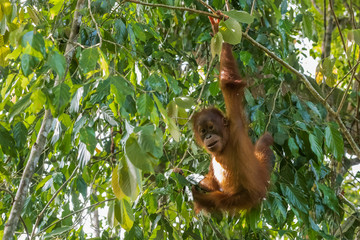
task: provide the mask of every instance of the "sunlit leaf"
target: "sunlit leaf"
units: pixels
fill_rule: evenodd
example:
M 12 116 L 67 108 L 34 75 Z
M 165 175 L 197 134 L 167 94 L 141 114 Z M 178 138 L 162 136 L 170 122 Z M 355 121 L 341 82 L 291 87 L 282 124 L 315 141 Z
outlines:
M 254 17 L 248 13 L 244 11 L 229 10 L 231 11 L 226 11 L 223 13 L 231 18 L 232 18 L 241 23 L 251 24 L 254 20 Z
M 211 51 L 213 59 L 216 55 L 219 55 L 220 57 L 222 47 L 223 39 L 222 35 L 219 31 L 211 40 Z
M 240 24 L 235 20 L 231 18 L 226 21 L 221 21 L 219 25 L 219 31 L 222 35 L 225 42 L 235 45 L 241 42 L 242 34 L 242 28 Z

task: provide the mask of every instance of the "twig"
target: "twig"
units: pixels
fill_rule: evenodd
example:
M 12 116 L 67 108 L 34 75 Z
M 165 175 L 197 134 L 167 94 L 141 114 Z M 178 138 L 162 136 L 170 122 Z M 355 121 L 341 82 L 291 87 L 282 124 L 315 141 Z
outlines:
M 356 155 L 360 158 L 360 149 L 343 122 L 339 115 L 333 109 L 325 100 L 316 90 L 305 76 L 287 63 L 281 59 L 274 53 L 269 50 L 265 47 L 257 42 L 253 39 L 247 34 L 243 32 L 243 37 L 248 40 L 251 44 L 260 49 L 267 54 L 272 58 L 278 62 L 287 69 L 300 78 L 310 92 L 316 99 L 322 103 L 327 110 L 335 119 L 346 138 L 353 150 Z
M 336 84 L 331 90 L 327 96 L 325 97 L 325 101 L 330 97 L 333 92 L 342 81 L 343 83 L 343 79 L 344 81 L 346 77 L 351 73 L 353 73 L 354 69 L 358 66 L 359 62 L 357 62 L 355 66 L 348 72 L 344 75 L 342 79 L 336 83 Z
M 253 15 L 254 8 L 256 0 L 253 0 L 251 10 L 250 15 Z M 252 23 L 249 23 L 246 29 L 245 33 L 247 34 L 250 28 L 251 24 Z
M 276 102 L 278 95 L 280 92 L 282 87 L 283 81 L 281 81 L 279 88 L 276 93 L 274 98 L 273 105 L 272 109 L 270 113 L 268 122 L 265 129 L 265 132 L 267 132 L 268 128 L 269 125 L 274 111 L 275 109 Z
M 183 7 L 171 6 L 163 4 L 156 4 L 143 2 L 135 0 L 127 0 L 124 2 L 129 2 L 138 4 L 146 6 L 154 7 L 158 7 L 170 9 L 175 10 L 186 11 L 194 13 L 196 13 L 208 16 L 215 18 L 222 18 L 219 16 L 218 15 L 203 11 L 194 9 L 192 8 Z
M 216 14 L 216 11 L 209 5 L 203 1 L 202 0 L 198 0 L 199 2 L 207 8 L 213 13 Z
M 102 45 L 102 37 L 100 33 L 98 25 L 92 13 L 91 8 L 91 2 L 92 1 L 88 0 L 88 7 L 90 16 L 92 20 L 95 25 L 96 31 L 99 38 L 99 42 L 100 40 L 99 44 L 94 44 L 96 45 L 94 46 L 98 45 L 100 48 Z
M 36 221 L 33 227 L 32 233 L 30 239 L 34 239 L 33 238 L 35 235 L 35 231 L 45 211 L 48 207 L 58 195 L 61 191 L 74 176 L 79 167 L 77 166 L 74 170 L 71 175 L 61 186 L 51 198 L 40 213 L 37 217 Z
M 354 78 L 355 70 L 352 74 L 352 76 L 345 92 L 344 93 L 338 108 L 336 113 L 339 114 L 341 110 L 342 109 L 347 95 Z
M 60 218 L 52 223 L 48 226 L 43 229 L 37 234 L 36 233 L 35 237 L 40 235 L 40 234 L 44 232 L 48 229 L 60 222 L 67 218 L 72 216 L 78 213 L 93 207 L 95 207 L 104 203 L 110 201 L 116 200 L 118 198 L 110 198 L 112 199 L 107 199 L 105 200 L 91 205 L 78 210 L 74 211 L 71 213 L 61 218 Z
M 230 10 L 229 4 L 229 1 L 227 0 L 225 0 L 227 12 L 228 11 Z

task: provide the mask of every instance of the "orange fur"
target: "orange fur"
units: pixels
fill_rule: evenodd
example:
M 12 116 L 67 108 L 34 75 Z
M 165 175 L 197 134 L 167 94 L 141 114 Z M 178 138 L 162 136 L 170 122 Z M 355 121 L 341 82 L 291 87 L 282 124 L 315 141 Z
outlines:
M 194 132 L 198 143 L 204 145 L 198 129 L 198 119 L 210 118 L 216 129 L 210 133 L 213 135 L 219 135 L 225 143 L 221 151 L 208 151 L 213 157 L 208 173 L 205 177 L 198 185 L 207 192 L 198 191 L 194 186 L 192 190 L 195 203 L 195 211 L 198 212 L 203 209 L 209 212 L 218 211 L 227 211 L 234 212 L 243 209 L 248 209 L 258 204 L 265 197 L 270 178 L 270 162 L 273 155 L 270 146 L 273 142 L 271 135 L 267 133 L 262 136 L 254 146 L 249 137 L 243 106 L 244 89 L 246 82 L 240 76 L 238 68 L 232 53 L 232 46 L 224 42 L 220 59 L 220 86 L 223 94 L 227 112 L 226 117 L 228 121 L 228 125 L 224 126 L 221 122 L 224 117 L 220 110 L 212 108 L 206 109 L 194 116 Z

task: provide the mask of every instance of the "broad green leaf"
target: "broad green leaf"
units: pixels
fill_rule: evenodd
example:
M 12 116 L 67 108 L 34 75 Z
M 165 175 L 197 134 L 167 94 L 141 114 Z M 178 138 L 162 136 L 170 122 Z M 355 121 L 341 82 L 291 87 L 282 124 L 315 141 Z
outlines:
M 221 21 L 219 25 L 219 31 L 222 35 L 225 42 L 235 45 L 241 42 L 242 34 L 242 28 L 240 24 L 235 20 L 231 18 L 226 21 Z
M 155 158 L 159 159 L 162 156 L 163 152 L 163 135 L 162 131 L 158 128 L 155 130 L 153 125 L 148 125 L 140 128 L 138 128 L 134 131 L 141 130 L 137 132 L 138 136 L 138 141 L 140 145 L 143 150 L 144 151 L 148 153 Z
M 13 157 L 16 156 L 16 152 L 14 147 L 15 143 L 14 140 L 8 131 L 0 124 L 0 143 L 2 151 L 6 154 L 13 156 Z
M 140 146 L 134 134 L 131 134 L 127 140 L 126 143 L 125 148 L 125 152 L 127 157 L 130 161 L 132 163 L 138 168 L 144 171 L 149 172 L 153 172 L 153 168 L 151 162 L 151 158 Z
M 147 39 L 144 29 L 141 24 L 137 23 L 133 24 L 132 23 L 132 28 L 134 32 L 136 37 L 141 40 L 141 41 L 146 42 Z
M 54 236 L 60 235 L 64 233 L 68 232 L 74 228 L 71 226 L 64 226 L 66 227 L 61 227 L 53 229 L 50 233 L 45 234 L 44 237 L 46 239 L 53 239 L 57 238 Z
M 138 180 L 137 178 L 139 170 L 134 167 L 130 162 L 124 158 L 122 158 L 119 164 L 118 171 L 118 183 L 120 187 L 121 193 L 125 194 L 126 196 L 130 197 L 131 200 L 135 201 L 137 197 L 139 192 L 139 188 L 137 184 Z M 122 196 L 122 199 L 124 199 L 124 196 Z
M 319 160 L 322 160 L 324 158 L 322 148 L 322 139 L 310 133 L 309 136 L 309 140 L 312 151 L 315 153 Z
M 250 53 L 247 51 L 241 51 L 240 54 L 240 58 L 244 65 L 245 66 L 247 66 L 249 64 L 252 57 L 251 53 Z
M 53 176 L 49 175 L 47 176 L 40 181 L 37 185 L 36 187 L 36 191 L 43 187 L 45 183 L 47 183 L 52 177 Z
M 25 77 L 29 76 L 32 72 L 33 73 L 35 68 L 38 63 L 38 62 L 37 58 L 28 54 L 22 54 L 21 59 L 21 69 Z
M 60 79 L 64 77 L 66 69 L 66 60 L 64 56 L 58 52 L 57 51 L 53 51 L 49 54 L 48 63 L 55 72 L 59 75 Z
M 167 85 L 165 79 L 161 76 L 159 76 L 159 75 L 155 73 L 151 75 L 145 82 L 155 91 L 161 92 L 165 92 L 167 88 Z
M 254 17 L 248 13 L 244 11 L 240 11 L 232 10 L 230 11 L 226 11 L 223 13 L 231 18 L 232 18 L 241 23 L 251 24 L 254 20 Z
M 153 97 L 158 108 L 162 116 L 164 121 L 168 128 L 170 133 L 176 142 L 178 142 L 180 139 L 181 134 L 174 120 L 168 117 L 168 116 L 166 112 L 161 103 L 155 95 L 153 93 Z
M 31 94 L 30 92 L 29 94 L 28 94 L 24 96 L 19 100 L 11 107 L 9 111 L 10 113 L 9 117 L 10 121 L 11 122 L 15 116 L 21 113 L 25 112 L 25 111 L 31 103 L 31 98 L 30 100 Z
M 303 212 L 304 213 L 308 213 L 308 202 L 304 195 L 301 191 L 294 187 L 287 185 L 281 184 L 281 190 L 285 197 L 287 202 L 297 209 Z
M 195 101 L 192 97 L 188 97 L 184 96 L 183 97 L 179 97 L 175 98 L 175 101 L 178 106 L 186 109 L 190 109 L 195 106 Z
M 127 31 L 126 26 L 121 19 L 116 19 L 114 25 L 114 26 L 116 30 L 114 36 L 115 39 L 117 43 L 121 44 L 126 40 L 127 36 Z
M 134 216 L 130 204 L 124 199 L 120 201 L 116 201 L 114 210 L 115 212 L 115 216 L 117 220 L 120 224 L 122 228 L 123 228 L 127 231 L 130 231 L 133 225 L 134 221 Z
M 104 78 L 108 78 L 109 76 L 109 68 L 108 63 L 105 56 L 103 52 L 98 48 L 99 54 L 100 55 L 99 64 L 102 71 L 103 75 Z
M 82 51 L 80 56 L 79 63 L 80 68 L 82 69 L 84 73 L 87 73 L 96 68 L 96 65 L 99 59 L 99 52 L 97 48 L 89 48 Z
M 310 39 L 311 39 L 312 33 L 313 20 L 311 16 L 312 15 L 307 14 L 303 14 L 303 29 L 304 35 Z
M 360 29 L 355 29 L 357 30 L 353 30 L 349 31 L 348 35 L 348 39 L 353 41 L 358 45 L 360 46 Z
M 120 200 L 121 200 L 126 196 L 122 191 L 120 187 L 119 180 L 119 176 L 118 165 L 113 169 L 112 174 L 111 184 L 114 195 Z
M 96 147 L 97 141 L 95 136 L 95 132 L 93 128 L 86 126 L 86 127 L 81 129 L 80 132 L 80 139 L 85 145 L 86 143 L 86 147 L 91 154 L 94 153 Z
M 40 90 L 42 89 L 37 89 L 35 90 L 34 90 L 31 96 L 31 99 L 32 103 L 31 108 L 34 113 L 36 113 L 43 109 L 46 103 L 46 95 Z
M 321 191 L 323 194 L 322 202 L 331 209 L 337 213 L 339 213 L 339 203 L 335 193 L 333 189 L 330 188 L 323 184 L 319 183 L 318 186 Z
M 69 102 L 70 100 L 71 95 L 70 92 L 70 87 L 65 83 L 60 83 L 60 84 L 54 87 L 53 90 L 54 96 L 52 100 L 52 102 L 54 106 L 55 114 L 53 111 L 54 116 L 56 117 L 62 113 Z
M 212 96 L 216 96 L 220 91 L 219 85 L 219 81 L 214 81 L 210 83 L 209 88 L 210 93 Z
M 111 81 L 109 77 L 108 79 L 104 80 L 100 80 L 98 86 L 97 86 L 95 94 L 94 93 L 91 97 L 91 101 L 93 104 L 98 103 L 99 103 L 110 94 L 110 87 Z
M 294 137 L 293 139 L 292 137 L 288 139 L 288 146 L 293 156 L 295 157 L 299 156 L 299 148 L 296 143 L 294 139 Z
M 83 197 L 85 200 L 87 196 L 87 189 L 88 187 L 86 183 L 80 174 L 76 180 L 76 187 L 78 191 Z
M 143 116 L 149 117 L 151 113 L 153 108 L 154 108 L 154 103 L 150 96 L 149 95 L 145 93 L 146 94 L 141 94 L 137 99 L 136 106 L 137 104 L 138 113 Z
M 114 117 L 114 115 L 110 108 L 107 106 L 105 105 L 101 107 L 101 113 L 104 119 L 112 126 L 118 126 L 118 124 Z
M 212 57 L 213 59 L 216 55 L 220 56 L 222 47 L 223 39 L 222 35 L 219 31 L 211 40 L 211 49 Z
M 13 131 L 14 139 L 16 143 L 16 147 L 20 149 L 25 145 L 27 139 L 28 133 L 28 131 L 26 127 L 22 122 L 17 122 L 13 129 Z
M 342 136 L 339 130 L 337 125 L 333 123 L 329 123 L 325 130 L 325 142 L 328 149 L 329 153 L 333 154 L 335 158 L 339 161 L 341 160 L 344 154 L 344 144 Z
M 111 94 L 112 92 L 115 96 L 115 102 L 119 104 L 120 106 L 124 104 L 126 99 L 126 96 L 129 95 L 133 96 L 134 95 L 134 91 L 133 89 L 127 81 L 123 77 L 119 76 L 113 76 L 109 77 L 111 85 Z
M 166 73 L 166 78 L 168 82 L 168 84 L 171 90 L 177 95 L 179 95 L 182 91 L 182 90 L 178 85 L 178 81 L 174 79 L 171 75 L 167 74 Z

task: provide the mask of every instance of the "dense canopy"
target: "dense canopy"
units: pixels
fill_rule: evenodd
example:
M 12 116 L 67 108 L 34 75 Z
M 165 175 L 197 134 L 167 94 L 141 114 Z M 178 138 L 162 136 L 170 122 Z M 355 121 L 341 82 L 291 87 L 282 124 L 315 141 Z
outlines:
M 9 239 L 151 239 L 360 239 L 360 170 L 354 167 L 360 163 L 360 94 L 359 85 L 360 4 L 359 0 L 327 1 L 208 0 L 158 0 L 142 2 L 134 0 L 53 0 L 49 1 L 37 0 L 18 1 L 0 0 L 0 238 Z M 222 40 L 234 44 L 234 55 L 248 84 L 244 95 L 250 136 L 253 141 L 267 131 L 273 134 L 275 162 L 267 197 L 258 208 L 236 214 L 194 214 L 190 188 L 208 169 L 210 156 L 195 143 L 191 129 L 191 116 L 202 107 L 215 106 L 225 111 L 218 80 L 218 55 Z M 220 25 L 220 34 L 213 36 L 208 16 L 218 18 L 225 15 L 230 19 Z M 309 59 L 318 64 L 315 71 L 309 72 Z

